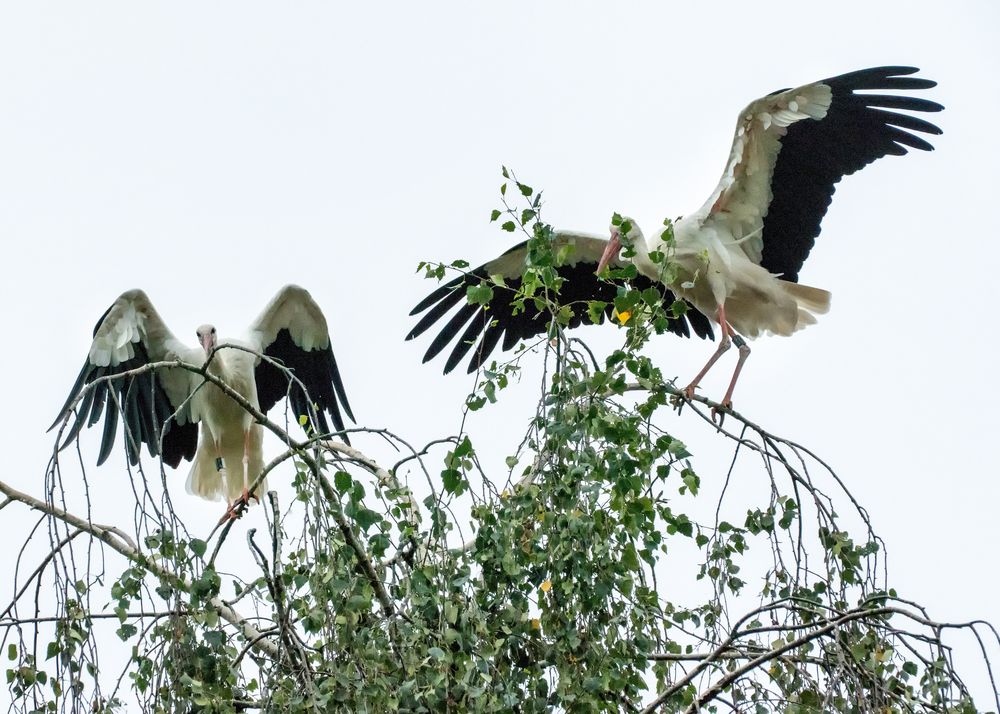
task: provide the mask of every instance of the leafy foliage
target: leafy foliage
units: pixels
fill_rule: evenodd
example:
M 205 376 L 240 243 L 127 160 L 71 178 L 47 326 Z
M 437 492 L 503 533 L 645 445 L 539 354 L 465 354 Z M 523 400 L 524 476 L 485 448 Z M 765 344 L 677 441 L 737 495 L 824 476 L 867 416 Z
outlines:
M 249 531 L 246 544 L 258 568 L 250 579 L 223 573 L 229 528 L 198 540 L 170 515 L 145 513 L 147 534 L 98 607 L 89 603 L 101 577 L 76 578 L 62 558 L 57 569 L 65 592 L 43 662 L 25 645 L 42 630 L 20 621 L 8 649 L 7 683 L 17 711 L 62 710 L 125 711 L 126 689 L 150 711 L 331 711 L 692 711 L 803 712 L 976 711 L 940 640 L 941 626 L 889 588 L 879 558 L 883 548 L 864 512 L 807 451 L 731 413 L 741 433 L 718 429 L 718 446 L 735 449 L 731 473 L 700 474 L 682 434 L 705 422 L 704 400 L 685 401 L 643 349 L 685 305 L 662 305 L 659 292 L 620 288 L 614 300 L 622 345 L 598 360 L 586 345 L 561 330 L 568 322 L 557 268 L 568 256 L 553 248 L 552 229 L 541 220 L 542 197 L 504 168 L 503 205 L 489 216 L 505 232 L 523 232 L 528 240 L 527 266 L 514 302 L 548 312 L 551 328 L 541 345 L 546 378 L 524 439 L 502 467 L 483 468 L 470 435 L 462 432 L 414 451 L 388 471 L 355 450 L 330 444 L 320 435 L 293 447 L 295 504 L 283 511 L 271 494 L 267 538 Z M 96 663 L 94 626 L 106 605 L 117 624 L 116 636 L 132 648 L 126 680 L 110 686 Z M 519 377 L 526 351 L 481 371 L 464 409 L 496 408 L 506 388 Z M 726 485 L 743 453 L 764 468 L 740 476 L 760 479 L 764 496 L 735 506 L 726 499 Z M 468 301 L 487 306 L 502 281 L 495 276 L 467 289 Z M 664 222 L 663 249 L 652 255 L 671 281 L 672 226 Z M 407 483 L 409 476 L 427 477 L 427 495 L 418 503 Z M 259 630 L 251 636 L 236 606 L 252 607 Z M 446 265 L 422 264 L 427 277 L 444 278 Z M 464 535 L 460 513 L 467 513 L 475 534 Z M 591 304 L 588 310 L 599 316 L 607 305 Z M 400 449 L 405 441 L 383 432 Z

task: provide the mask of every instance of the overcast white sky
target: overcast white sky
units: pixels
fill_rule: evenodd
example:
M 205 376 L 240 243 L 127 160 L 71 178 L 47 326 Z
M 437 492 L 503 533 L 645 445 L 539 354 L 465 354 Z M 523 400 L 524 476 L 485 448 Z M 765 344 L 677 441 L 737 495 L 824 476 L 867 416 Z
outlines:
M 801 280 L 833 291 L 833 310 L 796 337 L 759 339 L 736 394 L 737 409 L 771 430 L 807 445 L 830 462 L 866 506 L 889 549 L 890 581 L 942 620 L 1000 619 L 996 550 L 998 387 L 994 305 L 1000 256 L 995 224 L 1000 6 L 993 2 L 867 2 L 832 3 L 318 3 L 4 3 L 0 8 L 0 234 L 3 244 L 2 308 L 5 481 L 39 496 L 51 443 L 46 431 L 87 353 L 92 325 L 115 296 L 134 286 L 145 289 L 176 334 L 193 339 L 196 325 L 213 321 L 223 334 L 238 334 L 284 282 L 307 286 L 328 315 L 349 396 L 362 425 L 390 427 L 415 443 L 454 432 L 471 378 L 419 363 L 427 342 L 403 343 L 410 309 L 432 286 L 413 273 L 420 259 L 491 259 L 510 242 L 485 220 L 495 206 L 501 162 L 546 193 L 545 218 L 558 227 L 604 232 L 612 211 L 629 213 L 645 228 L 700 207 L 721 173 L 738 109 L 768 91 L 879 64 L 914 64 L 941 86 L 922 95 L 944 103 L 936 152 L 883 160 L 841 184 Z M 485 452 L 510 453 L 525 424 L 535 385 L 530 379 L 510 403 L 474 416 L 469 427 Z M 667 370 L 689 379 L 711 350 L 706 344 L 665 337 L 653 352 Z M 107 480 L 111 515 L 123 456 L 119 453 L 92 480 Z M 24 522 L 7 508 L 2 514 L 5 536 L 19 541 Z M 390 463 L 395 459 L 379 441 L 358 439 L 359 446 Z M 709 396 L 725 388 L 729 365 L 705 380 Z M 191 512 L 217 518 L 219 504 L 186 503 Z M 176 501 L 186 502 L 183 468 L 174 481 Z M 96 457 L 96 433 L 84 443 L 89 466 Z M 711 479 L 710 454 L 701 452 L 701 477 Z M 3 577 L 13 568 L 9 550 L 0 559 Z M 681 419 L 676 434 L 695 443 Z

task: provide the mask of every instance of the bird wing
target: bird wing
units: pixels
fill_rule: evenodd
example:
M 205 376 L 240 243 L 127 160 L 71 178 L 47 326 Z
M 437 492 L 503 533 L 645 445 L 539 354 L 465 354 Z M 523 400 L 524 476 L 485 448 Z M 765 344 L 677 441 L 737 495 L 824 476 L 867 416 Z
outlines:
M 182 459 L 192 460 L 196 449 L 198 433 L 190 412 L 188 400 L 194 388 L 194 375 L 185 369 L 164 368 L 127 376 L 119 376 L 154 362 L 177 359 L 195 363 L 204 352 L 187 347 L 171 333 L 143 291 L 130 290 L 119 297 L 108 309 L 95 326 L 90 350 L 77 379 L 51 430 L 75 410 L 75 419 L 60 449 L 65 448 L 79 433 L 84 426 L 94 426 L 103 416 L 104 427 L 97 465 L 103 464 L 110 454 L 116 437 L 119 413 L 122 414 L 126 435 L 126 450 L 130 464 L 138 464 L 140 445 L 144 443 L 152 456 L 162 455 L 163 461 L 175 469 Z M 99 382 L 92 388 L 76 403 L 81 392 L 93 382 Z
M 344 423 L 341 410 L 353 421 L 353 416 L 332 349 L 327 323 L 321 309 L 306 290 L 296 285 L 288 285 L 281 289 L 250 327 L 249 342 L 252 348 L 280 363 L 293 374 L 301 385 L 290 380 L 286 372 L 267 360 L 260 360 L 254 371 L 260 408 L 265 413 L 284 397 L 288 396 L 296 416 L 311 415 L 315 403 L 316 429 L 321 433 L 331 432 L 327 416 L 331 418 L 337 431 L 344 431 Z
M 425 313 L 405 339 L 410 340 L 424 333 L 454 308 L 460 306 L 439 331 L 424 355 L 423 362 L 429 361 L 455 341 L 444 368 L 446 375 L 472 350 L 468 371 L 473 372 L 485 363 L 503 337 L 502 350 L 511 350 L 518 342 L 546 333 L 551 319 L 549 312 L 540 309 L 530 300 L 524 301 L 524 310 L 515 313 L 515 302 L 528 261 L 528 242 L 514 246 L 500 256 L 440 286 L 412 309 L 410 316 Z M 559 302 L 572 311 L 568 327 L 581 325 L 588 312 L 588 301 L 600 301 L 608 303 L 601 320 L 612 315 L 614 299 L 621 282 L 600 278 L 594 273 L 608 240 L 591 234 L 557 231 L 553 239 L 554 247 L 560 254 L 565 246 L 568 250 L 567 256 L 555 269 L 562 280 Z M 692 308 L 684 315 L 670 320 L 668 330 L 685 337 L 690 335 L 689 323 L 699 337 L 712 337 L 711 323 L 703 315 Z M 492 285 L 493 296 L 485 306 L 466 301 L 467 290 L 497 275 L 501 276 L 506 286 Z M 660 283 L 641 275 L 628 281 L 639 290 L 654 286 L 664 294 L 664 304 L 674 303 L 674 294 Z
M 886 155 L 906 155 L 908 148 L 931 151 L 932 145 L 912 132 L 939 135 L 942 130 L 923 119 L 889 109 L 934 113 L 944 108 L 939 104 L 922 98 L 889 94 L 860 94 L 858 90 L 900 90 L 927 89 L 937 85 L 931 80 L 906 76 L 918 72 L 918 68 L 896 66 L 865 69 L 770 94 L 749 104 L 739 115 L 732 150 L 720 183 L 696 217 L 705 223 L 720 225 L 740 243 L 749 258 L 783 279 L 794 282 L 820 231 L 820 224 L 831 201 L 837 181 Z

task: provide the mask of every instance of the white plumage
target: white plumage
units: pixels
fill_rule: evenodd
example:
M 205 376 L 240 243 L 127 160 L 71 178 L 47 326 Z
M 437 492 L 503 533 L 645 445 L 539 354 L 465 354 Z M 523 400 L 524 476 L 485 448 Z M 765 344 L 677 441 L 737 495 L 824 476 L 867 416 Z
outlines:
M 197 373 L 178 367 L 165 367 L 139 374 L 127 374 L 150 363 L 177 360 L 200 367 L 208 362 L 208 371 L 265 414 L 279 400 L 289 396 L 296 417 L 306 416 L 315 432 L 329 432 L 328 414 L 339 432 L 345 429 L 340 409 L 353 419 L 332 350 L 325 316 L 307 291 L 291 284 L 282 289 L 251 324 L 244 339 L 218 340 L 214 326 L 204 324 L 196 330 L 200 346 L 192 347 L 173 336 L 143 291 L 133 289 L 119 296 L 97 324 L 86 362 L 56 423 L 70 417 L 79 394 L 88 389 L 76 407 L 76 418 L 62 446 L 68 444 L 83 427 L 105 420 L 98 465 L 108 458 L 116 435 L 119 412 L 125 425 L 126 449 L 130 463 L 138 463 L 140 443 L 173 468 L 183 459 L 194 460 L 187 482 L 187 491 L 208 499 L 248 497 L 247 486 L 263 472 L 262 427 L 229 395 Z M 280 368 L 258 354 L 274 360 L 293 372 L 293 380 Z M 263 481 L 253 495 L 259 495 L 267 488 Z
M 798 284 L 798 274 L 814 242 L 838 181 L 883 156 L 906 154 L 910 148 L 929 152 L 934 147 L 914 133 L 941 134 L 940 128 L 911 114 L 889 111 L 938 112 L 942 106 L 929 100 L 897 94 L 863 93 L 867 90 L 928 89 L 936 83 L 912 76 L 917 68 L 893 66 L 861 70 L 771 94 L 750 103 L 738 116 L 732 146 L 720 181 L 701 208 L 675 222 L 672 241 L 665 241 L 660 233 L 646 239 L 631 219 L 613 226 L 610 240 L 605 241 L 596 272 L 619 263 L 623 242 L 631 244 L 640 279 L 632 283 L 640 289 L 651 282 L 662 285 L 667 303 L 681 297 L 698 310 L 671 322 L 668 329 L 679 335 L 713 336 L 706 317 L 719 324 L 721 338 L 717 351 L 685 390 L 691 395 L 703 376 L 733 341 L 739 346 L 740 358 L 722 404 L 729 407 L 736 380 L 750 349 L 740 336 L 755 337 L 764 333 L 790 335 L 808 325 L 830 308 L 830 292 Z M 425 355 L 425 362 L 458 338 L 444 369 L 448 373 L 476 343 L 469 371 L 482 365 L 504 334 L 503 349 L 510 349 L 518 340 L 542 333 L 548 328 L 547 316 L 537 311 L 514 312 L 511 293 L 496 289 L 493 301 L 483 309 L 465 304 L 442 328 Z M 528 251 L 523 243 L 500 257 L 437 289 L 410 313 L 426 312 L 407 338 L 421 334 L 461 300 L 464 290 L 500 270 L 507 277 L 523 274 Z M 583 251 L 559 271 L 566 281 L 561 300 L 570 307 L 593 299 L 607 302 L 616 294 L 579 270 L 589 257 Z M 678 268 L 677 278 L 665 280 L 649 257 L 651 251 L 665 252 Z M 570 327 L 581 322 L 585 312 L 577 306 Z M 557 241 L 572 233 L 556 232 Z M 592 242 L 577 247 L 593 248 Z

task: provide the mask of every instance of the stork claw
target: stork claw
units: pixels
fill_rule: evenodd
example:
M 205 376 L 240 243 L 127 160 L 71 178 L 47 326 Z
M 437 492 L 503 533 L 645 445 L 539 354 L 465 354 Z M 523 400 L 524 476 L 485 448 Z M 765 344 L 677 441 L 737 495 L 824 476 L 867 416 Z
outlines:
M 249 494 L 247 489 L 244 489 L 240 497 L 236 499 L 228 507 L 226 511 L 219 521 L 219 526 L 226 522 L 238 520 L 248 508 L 250 496 L 254 498 L 259 502 L 258 496 Z
M 713 423 L 716 423 L 716 417 L 718 417 L 718 426 L 721 427 L 724 421 L 725 415 L 732 410 L 732 400 L 727 400 L 711 408 L 711 416 Z
M 670 400 L 673 407 L 680 413 L 685 403 L 691 401 L 694 396 L 696 387 L 695 385 L 689 385 L 679 392 L 672 395 Z

